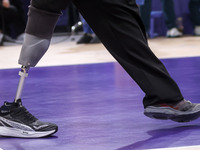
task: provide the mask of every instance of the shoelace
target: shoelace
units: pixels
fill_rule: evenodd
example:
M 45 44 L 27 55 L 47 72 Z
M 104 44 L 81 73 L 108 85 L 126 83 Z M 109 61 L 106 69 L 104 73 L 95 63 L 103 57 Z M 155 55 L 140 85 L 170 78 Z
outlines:
M 23 122 L 27 122 L 28 124 L 36 121 L 38 119 L 35 117 L 30 113 L 28 111 L 25 107 L 20 107 L 15 110 L 17 111 L 14 111 L 12 115 L 15 117 L 19 118 L 19 120 Z

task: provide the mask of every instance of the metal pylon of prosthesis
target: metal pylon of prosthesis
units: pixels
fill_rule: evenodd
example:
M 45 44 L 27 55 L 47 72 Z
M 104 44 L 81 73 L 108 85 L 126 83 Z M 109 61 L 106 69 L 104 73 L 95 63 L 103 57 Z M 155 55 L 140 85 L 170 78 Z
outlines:
M 24 85 L 25 78 L 28 77 L 28 73 L 29 67 L 22 66 L 21 69 L 21 71 L 19 71 L 20 80 L 19 81 L 17 90 L 15 98 L 15 102 L 17 102 L 17 100 L 21 98 L 21 96 Z

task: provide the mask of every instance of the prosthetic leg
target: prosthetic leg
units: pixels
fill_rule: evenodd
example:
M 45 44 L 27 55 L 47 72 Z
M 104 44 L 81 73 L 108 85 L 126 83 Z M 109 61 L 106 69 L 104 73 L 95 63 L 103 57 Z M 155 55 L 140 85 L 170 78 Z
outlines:
M 21 71 L 19 71 L 20 78 L 19 82 L 15 99 L 15 103 L 18 99 L 21 99 L 21 96 L 24 84 L 25 79 L 28 75 L 28 71 L 30 67 L 34 67 L 39 61 L 45 53 L 47 50 L 49 46 L 50 42 L 50 40 L 46 39 L 42 39 L 38 37 L 32 35 L 26 34 L 25 36 L 25 40 L 21 50 L 21 52 L 19 60 L 19 64 L 22 64 Z
M 47 122 L 43 122 L 39 120 L 34 116 L 22 105 L 21 96 L 25 80 L 28 75 L 28 71 L 30 67 L 34 67 L 39 61 L 48 49 L 50 42 L 51 36 L 58 18 L 60 14 L 51 13 L 44 11 L 39 10 L 31 6 L 29 10 L 29 18 L 27 24 L 25 38 L 21 51 L 18 63 L 22 65 L 20 73 L 19 71 L 20 78 L 14 102 L 8 103 L 10 102 L 4 102 L 4 105 L 0 107 L 0 136 L 16 137 L 27 138 L 37 138 L 42 137 L 49 136 L 57 132 L 58 128 L 57 124 Z
M 19 99 L 21 99 L 21 96 L 24 85 L 25 79 L 28 75 L 28 71 L 31 67 L 35 67 L 36 65 L 46 52 L 50 44 L 50 39 L 51 39 L 54 28 L 60 14 L 43 11 L 37 9 L 31 6 L 29 10 L 28 16 L 29 14 L 26 30 L 25 38 L 21 51 L 18 63 L 22 65 L 21 70 L 22 71 L 19 71 L 20 78 L 15 98 L 15 103 Z

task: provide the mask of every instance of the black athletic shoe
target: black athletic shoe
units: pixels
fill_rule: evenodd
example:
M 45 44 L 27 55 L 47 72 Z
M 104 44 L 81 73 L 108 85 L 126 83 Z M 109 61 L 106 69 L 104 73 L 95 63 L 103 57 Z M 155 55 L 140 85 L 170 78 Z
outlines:
M 77 42 L 77 44 L 86 44 L 91 43 L 89 42 L 93 39 L 92 35 L 85 33 Z
M 161 119 L 165 120 L 170 119 L 177 122 L 189 122 L 196 119 L 200 117 L 200 104 L 196 104 L 189 102 L 191 101 L 182 100 L 182 101 L 176 104 L 163 104 L 152 106 L 147 106 L 144 110 L 144 114 L 149 117 L 152 118 L 157 119 Z
M 42 122 L 40 121 L 30 113 L 28 112 L 24 106 L 23 107 L 20 99 L 16 102 L 18 103 L 11 103 L 5 102 L 3 106 L 0 109 L 0 136 L 16 137 L 27 138 L 36 138 L 48 136 L 53 134 L 58 131 L 58 126 L 54 124 L 50 123 Z
M 90 42 L 90 44 L 94 44 L 101 43 L 101 42 L 97 36 L 95 35 Z

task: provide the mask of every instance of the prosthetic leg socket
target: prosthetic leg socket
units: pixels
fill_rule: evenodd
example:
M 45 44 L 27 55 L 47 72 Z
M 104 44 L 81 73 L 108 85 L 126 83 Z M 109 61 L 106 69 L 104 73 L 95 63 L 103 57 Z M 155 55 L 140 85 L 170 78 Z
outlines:
M 46 39 L 40 38 L 36 36 L 32 35 L 26 33 L 25 36 L 25 40 L 22 47 L 18 63 L 22 65 L 23 66 L 30 67 L 34 67 L 39 61 L 46 52 L 48 48 L 50 43 L 50 39 Z

